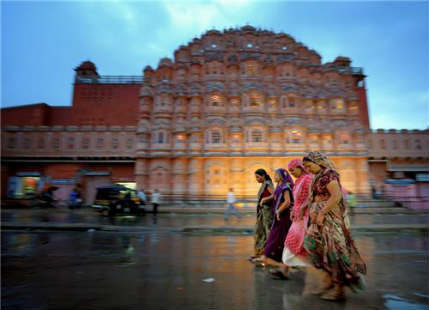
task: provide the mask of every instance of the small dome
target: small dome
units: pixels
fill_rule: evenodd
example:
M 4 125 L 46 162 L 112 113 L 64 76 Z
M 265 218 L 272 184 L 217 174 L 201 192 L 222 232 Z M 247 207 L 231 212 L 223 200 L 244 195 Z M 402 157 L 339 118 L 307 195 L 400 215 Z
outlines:
M 81 63 L 76 69 L 85 70 L 92 70 L 96 71 L 96 67 L 94 63 L 90 61 L 85 61 Z
M 250 31 L 248 32 L 256 31 L 256 28 L 252 26 L 248 25 L 244 26 L 240 29 L 243 31 Z
M 158 66 L 160 67 L 161 66 L 172 66 L 172 64 L 173 64 L 171 59 L 167 57 L 163 58 L 159 61 L 159 62 Z

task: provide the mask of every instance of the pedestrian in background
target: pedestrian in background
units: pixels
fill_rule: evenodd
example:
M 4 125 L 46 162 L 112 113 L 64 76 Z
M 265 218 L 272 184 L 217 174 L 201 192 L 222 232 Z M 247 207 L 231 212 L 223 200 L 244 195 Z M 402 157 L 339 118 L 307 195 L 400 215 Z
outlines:
M 158 211 L 158 207 L 160 202 L 160 193 L 157 188 L 156 188 L 152 194 L 151 201 L 153 205 L 153 214 L 156 215 Z
M 236 201 L 234 193 L 233 188 L 230 188 L 228 193 L 227 196 L 227 209 L 225 212 L 224 216 L 225 220 L 228 220 L 231 214 L 231 213 L 237 217 L 237 218 L 241 218 L 242 216 L 234 205 Z

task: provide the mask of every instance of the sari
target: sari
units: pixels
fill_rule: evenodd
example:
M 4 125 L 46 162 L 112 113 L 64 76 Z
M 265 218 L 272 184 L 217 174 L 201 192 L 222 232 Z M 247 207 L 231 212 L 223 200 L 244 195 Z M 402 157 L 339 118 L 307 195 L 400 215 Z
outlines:
M 309 206 L 309 221 L 307 230 L 304 241 L 304 247 L 308 253 L 308 257 L 314 266 L 329 273 L 334 283 L 349 286 L 354 290 L 361 285 L 361 274 L 366 274 L 366 266 L 359 253 L 350 234 L 349 222 L 343 197 L 339 203 L 326 214 L 324 222 L 322 226 L 317 225 L 315 219 L 320 210 L 324 209 L 330 196 L 327 186 L 331 181 L 337 181 L 340 186 L 339 175 L 332 167 L 321 165 L 317 162 L 323 169 L 315 176 L 310 189 Z M 316 196 L 319 197 L 316 201 Z

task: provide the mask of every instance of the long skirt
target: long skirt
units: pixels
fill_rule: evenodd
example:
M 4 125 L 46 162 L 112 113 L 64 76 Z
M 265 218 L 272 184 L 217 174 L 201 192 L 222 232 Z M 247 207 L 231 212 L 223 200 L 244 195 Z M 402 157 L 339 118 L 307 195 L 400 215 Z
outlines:
M 310 219 L 309 224 L 304 241 L 304 246 L 309 255 L 309 259 L 314 266 L 327 272 L 331 277 L 334 283 L 341 285 L 346 285 L 354 288 L 359 287 L 361 278 L 359 274 L 366 274 L 366 266 L 359 253 L 350 234 L 349 227 L 345 226 L 344 211 L 342 211 L 340 206 L 336 207 L 325 215 L 324 223 L 321 227 L 315 223 L 315 219 L 320 210 L 326 205 L 326 201 L 312 202 L 310 209 Z
M 308 218 L 307 217 L 304 219 L 298 219 L 293 221 L 286 238 L 283 252 L 282 259 L 283 263 L 289 266 L 296 266 L 296 267 L 308 265 L 306 258 L 307 253 L 303 246 L 306 229 L 306 226 Z
M 282 256 L 284 245 L 284 243 L 290 227 L 291 225 L 290 212 L 289 208 L 281 214 L 280 221 L 274 218 L 272 227 L 269 233 L 266 245 L 264 251 L 265 256 L 277 261 L 280 262 L 282 261 Z
M 265 247 L 272 223 L 273 217 L 272 207 L 265 205 L 261 207 L 258 207 L 257 212 L 257 218 L 254 237 L 255 239 L 255 255 L 262 255 Z

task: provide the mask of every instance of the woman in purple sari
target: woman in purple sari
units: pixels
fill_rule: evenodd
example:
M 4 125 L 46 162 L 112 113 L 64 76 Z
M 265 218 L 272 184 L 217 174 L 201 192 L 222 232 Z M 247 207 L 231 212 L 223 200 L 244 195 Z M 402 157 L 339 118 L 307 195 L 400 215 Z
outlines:
M 281 168 L 276 170 L 274 179 L 277 183 L 277 186 L 274 192 L 273 211 L 274 217 L 271 229 L 264 250 L 264 255 L 263 262 L 267 265 L 277 266 L 281 264 L 284 245 L 285 240 L 291 224 L 290 211 L 293 206 L 293 196 L 292 192 L 293 188 L 293 181 L 287 170 Z

